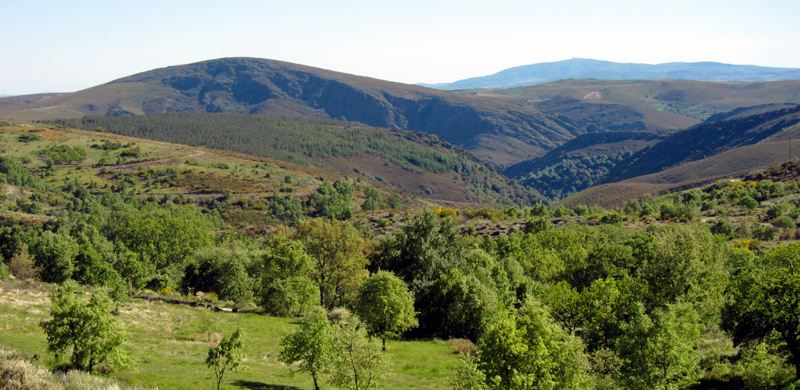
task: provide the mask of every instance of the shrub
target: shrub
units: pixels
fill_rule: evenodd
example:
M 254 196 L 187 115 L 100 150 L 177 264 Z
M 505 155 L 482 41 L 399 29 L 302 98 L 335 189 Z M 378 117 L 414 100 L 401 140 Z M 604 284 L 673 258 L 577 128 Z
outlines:
M 752 197 L 750 196 L 744 196 L 746 197 L 742 198 L 739 204 L 748 210 L 752 210 L 759 206 L 759 202 Z
M 57 145 L 51 146 L 41 151 L 40 154 L 54 164 L 66 164 L 78 162 L 86 159 L 86 152 L 82 147 L 65 145 Z
M 795 222 L 789 217 L 787 216 L 778 216 L 772 223 L 774 227 L 785 229 L 794 229 L 796 226 Z
M 734 233 L 733 228 L 728 222 L 723 220 L 719 220 L 710 228 L 711 232 L 715 234 L 721 235 L 727 238 L 732 238 Z
M 745 388 L 760 389 L 778 388 L 792 378 L 792 373 L 790 369 L 784 365 L 784 359 L 771 352 L 765 343 L 760 342 L 743 350 L 741 359 L 737 364 L 738 375 L 742 378 Z
M 21 135 L 17 137 L 17 141 L 24 143 L 27 143 L 41 140 L 41 138 L 39 135 L 28 133 Z
M 38 272 L 33 259 L 29 254 L 26 246 L 22 244 L 18 251 L 10 260 L 8 266 L 10 272 L 16 279 L 34 279 L 38 277 Z

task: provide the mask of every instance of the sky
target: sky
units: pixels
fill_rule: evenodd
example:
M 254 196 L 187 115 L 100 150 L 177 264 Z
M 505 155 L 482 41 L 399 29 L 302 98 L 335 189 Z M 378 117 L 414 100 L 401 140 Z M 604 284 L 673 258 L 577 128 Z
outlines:
M 656 1 L 640 0 L 416 1 L 350 1 L 346 0 L 218 1 L 192 0 L 82 1 L 0 0 L 0 94 L 75 91 L 149 69 L 222 57 L 243 56 L 269 58 L 406 83 L 445 82 L 493 73 L 512 66 L 574 58 L 591 58 L 624 62 L 656 63 L 676 61 L 706 61 L 800 68 L 800 0 L 730 0 Z

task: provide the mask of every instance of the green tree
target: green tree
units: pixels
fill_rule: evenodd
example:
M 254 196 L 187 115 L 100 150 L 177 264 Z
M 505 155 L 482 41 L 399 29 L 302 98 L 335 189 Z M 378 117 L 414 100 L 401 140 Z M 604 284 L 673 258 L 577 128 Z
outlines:
M 297 329 L 283 337 L 281 341 L 282 350 L 279 356 L 279 360 L 288 365 L 298 364 L 301 370 L 307 372 L 312 378 L 315 389 L 319 390 L 322 374 L 327 370 L 332 352 L 332 330 L 331 325 L 324 310 L 319 307 L 308 312 Z
M 455 373 L 451 381 L 452 390 L 488 390 L 489 388 L 486 382 L 486 376 L 478 367 L 476 358 L 471 354 L 467 354 L 460 357 L 458 367 L 457 365 Z
M 632 244 L 634 248 L 634 256 L 640 264 L 636 272 L 638 277 L 647 283 L 646 293 L 643 300 L 649 314 L 655 309 L 680 301 L 691 303 L 706 325 L 711 325 L 719 322 L 721 311 L 725 302 L 725 292 L 730 277 L 725 264 L 728 249 L 719 237 L 714 237 L 707 229 L 693 226 L 665 226 L 667 227 L 652 228 L 638 236 Z
M 466 244 L 452 219 L 437 217 L 432 211 L 425 211 L 413 216 L 410 222 L 404 226 L 394 235 L 380 243 L 372 258 L 371 267 L 372 271 L 383 270 L 390 271 L 405 281 L 416 300 L 415 309 L 419 314 L 420 334 L 429 335 L 462 337 L 471 332 L 464 331 L 462 324 L 447 320 L 448 313 L 457 315 L 454 302 L 459 301 L 464 307 L 471 306 L 472 312 L 460 313 L 470 317 L 469 326 L 480 327 L 481 323 L 474 321 L 476 307 L 468 303 L 481 303 L 480 298 L 488 297 L 497 298 L 481 284 L 475 285 L 475 276 L 467 275 L 460 269 L 465 268 Z M 498 303 L 494 300 L 486 304 Z M 483 312 L 478 307 L 477 313 Z
M 340 387 L 355 390 L 366 390 L 378 388 L 385 378 L 385 371 L 387 365 L 386 356 L 381 350 L 380 346 L 368 337 L 364 325 L 357 316 L 351 316 L 333 325 L 333 349 L 331 365 L 331 378 L 333 383 Z
M 319 304 L 318 297 L 318 288 L 310 277 L 313 269 L 313 261 L 306 251 L 302 242 L 281 235 L 277 235 L 268 242 L 267 248 L 262 257 L 261 266 L 257 273 L 260 275 L 261 295 L 261 302 L 263 307 L 274 314 L 294 316 L 303 314 L 310 307 L 315 304 Z
M 378 210 L 384 207 L 380 192 L 372 187 L 370 187 L 365 190 L 365 198 L 360 208 L 365 211 L 371 211 Z
M 691 305 L 686 303 L 675 303 L 656 311 L 652 320 L 640 306 L 629 324 L 625 327 L 623 336 L 618 339 L 617 347 L 618 355 L 625 361 L 622 370 L 625 377 L 623 381 L 629 389 L 673 389 L 682 388 L 695 383 L 700 377 L 700 357 L 697 351 L 697 345 L 700 338 L 702 326 L 700 317 Z
M 735 341 L 740 343 L 749 340 L 760 340 L 768 337 L 774 332 L 779 334 L 790 354 L 792 363 L 795 367 L 796 377 L 800 378 L 800 242 L 773 248 L 764 254 L 761 258 L 746 265 L 733 281 L 733 298 L 726 311 L 723 325 L 733 333 Z
M 50 282 L 59 283 L 71 278 L 75 269 L 74 262 L 75 258 L 78 253 L 79 248 L 75 240 L 64 231 L 59 231 L 57 234 L 49 231 L 44 231 L 31 248 L 31 253 L 35 260 L 36 265 L 39 271 L 39 276 L 43 281 Z
M 105 293 L 99 290 L 92 293 L 87 301 L 79 297 L 78 286 L 74 281 L 68 281 L 61 286 L 55 289 L 51 295 L 50 319 L 39 323 L 47 336 L 48 349 L 58 355 L 71 349 L 72 353 L 70 361 L 73 368 L 90 372 L 101 366 L 111 369 L 124 364 L 126 359 L 121 347 L 124 339 L 122 332 L 112 314 L 113 307 L 112 302 Z
M 564 331 L 550 316 L 546 307 L 536 300 L 530 299 L 520 309 L 516 316 L 506 316 L 490 326 L 479 341 L 478 366 L 486 376 L 487 384 L 493 389 L 539 389 L 562 388 L 580 388 L 588 385 L 588 359 L 583 350 L 583 345 L 578 338 Z
M 327 182 L 323 183 L 311 197 L 311 205 L 314 210 L 315 216 L 339 220 L 349 219 L 352 215 L 353 211 L 352 199 L 354 191 L 353 185 L 347 181 L 339 180 L 334 183 Z
M 127 248 L 140 254 L 143 260 L 151 263 L 155 270 L 169 272 L 170 268 L 183 265 L 188 257 L 199 248 L 212 246 L 214 235 L 214 226 L 211 220 L 202 214 L 199 209 L 193 206 L 177 206 L 173 205 L 164 207 L 149 204 L 140 209 L 123 209 L 115 211 L 105 229 L 110 240 L 124 243 Z
M 228 370 L 234 371 L 241 363 L 244 356 L 242 351 L 243 345 L 243 340 L 241 332 L 238 328 L 234 333 L 221 339 L 217 344 L 210 347 L 206 359 L 206 365 L 213 370 L 215 377 L 216 385 L 216 389 L 219 390 L 225 374 Z
M 386 339 L 399 336 L 403 332 L 417 325 L 416 315 L 414 311 L 414 300 L 405 283 L 391 272 L 380 271 L 367 278 L 361 288 L 356 304 L 356 313 L 366 322 L 370 334 L 381 338 L 383 350 L 386 351 Z
M 347 222 L 339 221 L 331 221 L 319 218 L 303 221 L 298 227 L 298 235 L 313 261 L 312 278 L 319 287 L 319 299 L 322 306 L 329 310 L 349 302 L 354 298 L 363 279 L 368 274 L 365 268 L 367 260 L 363 252 L 366 244 L 357 229 Z

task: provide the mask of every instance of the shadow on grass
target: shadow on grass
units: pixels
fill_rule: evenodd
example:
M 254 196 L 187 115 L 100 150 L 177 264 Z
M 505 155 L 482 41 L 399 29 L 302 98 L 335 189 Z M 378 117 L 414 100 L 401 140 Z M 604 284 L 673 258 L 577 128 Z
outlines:
M 299 388 L 294 386 L 279 385 L 273 384 L 269 384 L 261 382 L 244 380 L 238 380 L 232 383 L 235 384 L 233 385 L 247 389 L 254 390 L 299 390 Z

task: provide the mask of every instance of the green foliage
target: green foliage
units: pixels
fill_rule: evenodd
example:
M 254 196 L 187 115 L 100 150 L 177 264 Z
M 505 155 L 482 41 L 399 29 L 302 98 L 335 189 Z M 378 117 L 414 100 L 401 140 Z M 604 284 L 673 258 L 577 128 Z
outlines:
M 733 228 L 729 222 L 723 220 L 719 220 L 709 229 L 712 233 L 721 235 L 727 238 L 733 238 L 734 232 Z
M 539 196 L 513 187 L 497 172 L 464 153 L 446 146 L 437 138 L 430 135 L 406 133 L 349 124 L 345 125 L 285 117 L 224 113 L 213 114 L 187 113 L 121 117 L 88 117 L 72 120 L 55 121 L 59 124 L 91 130 L 102 129 L 109 132 L 136 137 L 145 137 L 155 140 L 210 147 L 277 159 L 307 165 L 317 164 L 324 167 L 328 159 L 357 158 L 364 156 L 374 156 L 388 164 L 412 173 L 450 176 L 470 193 L 486 198 L 507 201 L 514 198 L 526 202 Z M 219 137 L 222 132 L 228 136 Z
M 197 248 L 211 246 L 214 235 L 214 226 L 211 220 L 200 213 L 196 207 L 174 205 L 166 207 L 157 207 L 151 204 L 144 206 L 141 210 L 132 208 L 116 210 L 113 214 L 111 219 L 114 223 L 108 223 L 106 227 L 109 238 L 122 243 L 128 248 L 140 255 L 142 260 L 152 265 L 158 273 L 152 277 L 171 278 L 170 274 L 175 272 Z M 153 287 L 160 288 L 159 284 L 164 282 L 153 282 L 157 283 Z
M 39 273 L 34 260 L 32 256 L 30 255 L 27 244 L 23 242 L 15 243 L 8 243 L 10 247 L 5 249 L 9 251 L 7 262 L 8 269 L 13 276 L 18 279 L 32 279 L 37 278 Z M 4 234 L 0 233 L 0 237 L 3 240 L 14 240 L 14 238 Z
M 319 288 L 319 300 L 323 307 L 330 309 L 350 303 L 354 299 L 362 280 L 366 277 L 367 272 L 364 268 L 368 262 L 364 255 L 365 243 L 358 230 L 348 223 L 340 221 L 330 221 L 318 218 L 301 222 L 298 227 L 298 236 L 308 254 L 312 258 L 313 264 L 311 276 Z
M 253 299 L 254 281 L 248 270 L 253 262 L 254 255 L 251 250 L 235 242 L 228 242 L 219 246 L 198 249 L 193 255 L 184 269 L 184 273 L 181 283 L 181 288 L 186 294 L 200 291 L 216 293 L 222 299 L 235 301 L 237 305 L 244 305 Z
M 36 134 L 30 133 L 24 133 L 26 134 L 22 134 L 17 137 L 17 141 L 23 143 L 28 143 L 32 142 L 39 141 L 43 138 L 42 137 Z
M 379 388 L 386 376 L 386 356 L 381 350 L 380 346 L 367 336 L 366 327 L 360 321 L 357 316 L 352 316 L 333 325 L 333 352 L 331 356 L 331 379 L 332 383 L 342 388 L 357 390 L 366 390 Z
M 321 307 L 309 311 L 295 330 L 281 338 L 282 351 L 279 356 L 279 360 L 288 365 L 299 365 L 300 370 L 304 371 L 312 377 L 315 389 L 319 390 L 322 376 L 328 369 L 333 352 L 333 331 L 325 312 Z
M 58 355 L 71 350 L 70 364 L 75 369 L 92 372 L 101 367 L 105 370 L 110 370 L 121 365 L 125 364 L 126 358 L 121 348 L 124 338 L 115 318 L 112 314 L 112 302 L 103 291 L 95 291 L 88 300 L 81 298 L 77 285 L 70 281 L 55 289 L 51 295 L 50 319 L 40 323 L 47 337 L 48 349 Z
M 340 220 L 350 219 L 354 210 L 353 201 L 354 188 L 351 182 L 340 180 L 332 184 L 328 182 L 323 183 L 312 196 L 310 200 L 310 206 L 314 211 L 314 216 Z
M 37 238 L 31 248 L 31 252 L 34 257 L 39 276 L 43 281 L 61 283 L 71 278 L 75 269 L 74 260 L 80 248 L 73 238 L 66 231 L 62 230 L 56 233 L 45 231 Z
M 566 332 L 555 323 L 548 313 L 547 308 L 537 301 L 529 300 L 520 309 L 516 316 L 503 318 L 490 326 L 480 340 L 478 366 L 485 375 L 489 388 L 502 389 L 538 389 L 561 388 L 581 388 L 588 385 L 588 359 L 584 353 L 580 339 Z
M 624 337 L 619 338 L 616 348 L 624 363 L 622 370 L 624 377 L 622 381 L 627 388 L 640 389 L 665 388 L 682 388 L 696 383 L 700 376 L 700 357 L 696 350 L 702 327 L 701 319 L 691 305 L 683 303 L 676 303 L 656 311 L 652 320 L 641 307 L 637 310 L 629 324 L 623 329 Z
M 718 323 L 725 300 L 725 291 L 729 277 L 725 264 L 726 247 L 705 229 L 685 226 L 670 226 L 661 228 L 654 228 L 639 236 L 634 247 L 634 255 L 641 263 L 638 273 L 641 279 L 647 283 L 646 307 L 650 310 L 679 301 L 691 303 L 697 311 L 705 324 Z
M 393 236 L 383 241 L 373 255 L 371 267 L 375 270 L 388 270 L 404 280 L 415 297 L 415 309 L 419 314 L 420 334 L 431 335 L 477 338 L 485 325 L 504 302 L 501 298 L 508 291 L 498 291 L 497 282 L 509 289 L 507 276 L 502 268 L 479 252 L 470 252 L 464 238 L 458 232 L 451 218 L 438 218 L 434 213 L 426 211 L 415 216 Z
M 35 187 L 39 185 L 39 181 L 32 175 L 28 169 L 27 169 L 17 161 L 8 157 L 0 157 L 0 183 L 4 183 L 14 185 L 28 187 Z
M 486 383 L 486 375 L 478 368 L 477 359 L 472 355 L 468 354 L 461 357 L 455 373 L 451 381 L 452 390 L 487 390 L 490 388 Z
M 758 201 L 749 196 L 745 196 L 747 197 L 742 198 L 739 204 L 749 210 L 751 210 L 755 209 L 759 205 Z
M 319 290 L 311 278 L 313 267 L 313 260 L 306 252 L 302 242 L 278 235 L 271 240 L 262 258 L 262 264 L 259 272 L 261 281 L 262 295 L 261 299 L 263 307 L 270 312 L 280 315 L 297 316 L 303 315 L 311 306 L 319 304 Z
M 85 149 L 79 146 L 73 146 L 61 144 L 62 145 L 54 145 L 40 151 L 40 155 L 54 164 L 69 164 L 85 160 L 87 156 Z
M 238 329 L 230 335 L 222 338 L 216 345 L 210 347 L 205 361 L 207 366 L 213 370 L 216 381 L 216 389 L 219 390 L 225 374 L 229 370 L 233 371 L 237 369 L 244 357 L 242 350 L 243 348 L 243 338 L 240 330 Z
M 520 182 L 532 188 L 536 188 L 541 194 L 550 199 L 559 199 L 597 184 L 601 182 L 614 166 L 631 155 L 630 151 L 604 155 L 562 155 L 557 159 L 544 166 L 539 166 L 532 170 L 526 170 L 524 174 L 517 177 Z
M 380 192 L 374 188 L 370 187 L 365 190 L 365 199 L 361 205 L 361 209 L 365 211 L 373 211 L 381 209 L 385 207 L 383 200 L 382 200 Z
M 414 308 L 414 299 L 404 282 L 393 274 L 386 271 L 380 271 L 365 279 L 356 302 L 356 312 L 365 322 L 371 335 L 380 337 L 383 343 L 383 349 L 386 349 L 385 342 L 387 338 L 396 337 L 405 331 L 418 325 Z
M 295 197 L 283 196 L 275 194 L 268 201 L 268 209 L 271 216 L 285 223 L 294 224 L 298 222 L 304 215 L 301 201 Z
M 741 359 L 737 365 L 737 373 L 741 378 L 746 388 L 755 389 L 772 389 L 779 388 L 790 381 L 793 377 L 791 370 L 787 370 L 784 365 L 784 360 L 777 351 L 771 351 L 767 343 L 763 342 L 759 342 L 749 346 L 743 350 Z
M 734 341 L 761 340 L 770 336 L 774 333 L 778 334 L 785 344 L 796 372 L 795 376 L 800 377 L 800 242 L 774 248 L 767 252 L 757 261 L 747 262 L 732 282 L 732 301 L 726 309 L 725 326 L 734 334 Z

